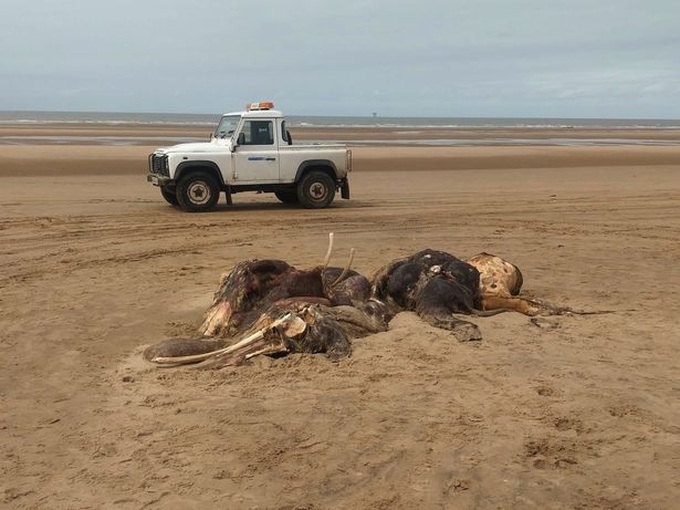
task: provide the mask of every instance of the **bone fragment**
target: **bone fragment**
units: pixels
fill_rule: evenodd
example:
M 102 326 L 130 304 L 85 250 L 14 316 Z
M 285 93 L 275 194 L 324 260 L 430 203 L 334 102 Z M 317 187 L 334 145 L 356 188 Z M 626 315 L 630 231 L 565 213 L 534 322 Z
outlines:
M 331 258 L 332 248 L 333 250 L 334 233 L 330 232 L 332 233 L 329 233 L 329 243 L 326 255 L 323 263 L 323 267 L 325 270 L 328 266 Z
M 158 364 L 186 364 L 200 362 L 215 356 L 225 355 L 236 351 L 246 345 L 264 337 L 265 331 L 275 328 L 291 320 L 294 316 L 291 312 L 274 321 L 271 325 L 252 334 L 236 343 L 225 348 L 202 354 L 174 357 L 157 357 L 150 360 L 152 362 Z
M 336 285 L 340 283 L 350 270 L 352 265 L 355 254 L 355 250 L 353 247 L 350 251 L 349 257 L 346 265 L 343 271 L 333 283 L 331 283 L 331 288 L 335 287 Z
M 289 348 L 287 340 L 303 334 L 307 328 L 307 323 L 301 318 L 295 314 L 292 314 L 292 318 L 280 326 L 273 324 L 265 328 L 261 337 L 255 339 L 248 343 L 239 342 L 242 346 L 235 345 L 233 349 L 227 353 L 219 354 L 208 359 L 199 364 L 199 366 L 209 368 L 217 368 L 230 365 L 239 365 L 255 356 L 289 352 Z
M 222 325 L 227 323 L 228 319 L 232 315 L 231 304 L 227 301 L 223 301 L 211 306 L 212 307 L 207 312 L 203 322 L 199 329 L 199 332 L 206 336 L 213 336 Z
M 286 337 L 293 338 L 298 336 L 302 334 L 307 328 L 307 322 L 301 318 L 297 316 L 293 316 L 284 326 L 284 334 Z

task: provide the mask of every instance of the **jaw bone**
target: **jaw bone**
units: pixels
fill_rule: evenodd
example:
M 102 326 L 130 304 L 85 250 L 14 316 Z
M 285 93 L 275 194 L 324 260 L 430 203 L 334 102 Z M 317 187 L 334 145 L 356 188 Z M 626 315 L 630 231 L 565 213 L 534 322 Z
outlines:
M 204 353 L 184 356 L 163 356 L 157 355 L 146 360 L 159 365 L 172 366 L 202 362 L 206 364 L 224 366 L 241 364 L 252 357 L 262 354 L 286 353 L 291 350 L 289 346 L 291 340 L 305 333 L 307 326 L 305 320 L 295 313 L 289 312 L 264 326 L 260 320 L 254 327 L 256 331 L 230 346 Z

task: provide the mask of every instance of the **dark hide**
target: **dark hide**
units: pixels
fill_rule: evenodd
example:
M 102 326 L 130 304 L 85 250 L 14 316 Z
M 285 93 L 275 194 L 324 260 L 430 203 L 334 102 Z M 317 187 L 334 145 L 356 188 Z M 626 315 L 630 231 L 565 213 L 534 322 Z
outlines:
M 448 253 L 427 249 L 406 258 L 394 261 L 378 271 L 373 278 L 372 297 L 404 310 L 415 311 L 423 319 L 435 326 L 453 331 L 459 340 L 464 341 L 481 339 L 481 334 L 476 325 L 456 318 L 454 313 L 471 314 L 479 309 L 479 271 L 469 264 Z
M 335 282 L 343 270 L 339 268 L 328 268 L 318 267 L 308 271 L 299 270 L 282 260 L 253 260 L 238 263 L 230 273 L 222 278 L 219 289 L 214 296 L 213 301 L 205 315 L 200 331 L 207 335 L 232 335 L 248 328 L 269 305 L 288 298 L 301 298 L 308 301 L 332 306 L 339 305 L 352 305 L 366 301 L 370 293 L 370 284 L 365 277 L 354 271 L 348 271 L 341 282 Z

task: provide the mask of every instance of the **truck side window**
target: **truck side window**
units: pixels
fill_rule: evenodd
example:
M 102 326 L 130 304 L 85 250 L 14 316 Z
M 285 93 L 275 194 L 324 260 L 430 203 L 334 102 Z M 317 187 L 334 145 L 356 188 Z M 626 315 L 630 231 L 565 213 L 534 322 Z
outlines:
M 274 145 L 273 126 L 273 121 L 262 121 L 248 120 L 244 122 L 242 133 L 244 137 L 243 145 Z

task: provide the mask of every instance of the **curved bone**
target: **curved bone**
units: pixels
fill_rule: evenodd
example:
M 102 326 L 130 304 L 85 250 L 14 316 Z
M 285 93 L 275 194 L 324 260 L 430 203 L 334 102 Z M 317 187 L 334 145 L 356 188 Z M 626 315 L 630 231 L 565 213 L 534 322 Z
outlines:
M 156 357 L 150 360 L 151 362 L 162 365 L 169 364 L 175 365 L 184 364 L 188 364 L 203 361 L 212 357 L 230 354 L 255 341 L 263 338 L 265 331 L 273 329 L 293 319 L 294 314 L 288 313 L 274 321 L 268 326 L 227 347 L 206 353 L 193 355 L 172 357 Z
M 330 232 L 332 233 L 329 233 L 329 242 L 327 251 L 323 264 L 323 268 L 325 269 L 328 267 L 330 260 L 333 247 L 334 233 Z
M 347 275 L 351 268 L 355 254 L 355 250 L 353 247 L 350 251 L 349 257 L 346 265 L 342 272 L 338 277 L 338 278 L 331 283 L 330 286 L 331 289 L 341 282 L 346 275 Z

